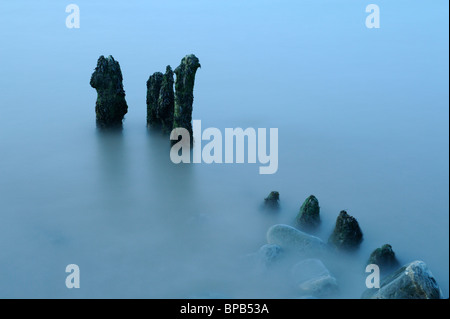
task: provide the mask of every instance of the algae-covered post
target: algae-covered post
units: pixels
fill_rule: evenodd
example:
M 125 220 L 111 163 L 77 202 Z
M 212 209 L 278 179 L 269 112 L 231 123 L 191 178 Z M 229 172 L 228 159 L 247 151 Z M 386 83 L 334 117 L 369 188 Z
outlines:
M 147 82 L 147 95 L 146 99 L 147 109 L 147 126 L 154 126 L 159 123 L 157 111 L 158 107 L 158 101 L 162 83 L 163 79 L 163 74 L 160 72 L 156 72 L 150 76 Z
M 192 127 L 193 94 L 196 70 L 200 67 L 199 59 L 195 55 L 191 54 L 186 56 L 182 59 L 181 63 L 174 71 L 176 75 L 175 88 L 175 101 L 173 123 L 173 128 L 184 128 L 189 132 L 192 146 L 192 138 L 193 134 Z
M 119 63 L 111 56 L 106 57 L 100 55 L 95 70 L 90 79 L 90 85 L 96 89 L 97 93 L 96 108 L 95 106 L 97 126 L 102 128 L 111 127 L 121 127 L 124 116 L 127 112 L 128 108 L 125 98 L 125 92 L 123 88 L 123 79 Z
M 277 191 L 273 191 L 264 199 L 265 207 L 275 209 L 279 208 L 279 192 Z
M 353 250 L 359 247 L 359 246 L 363 240 L 363 235 L 361 230 L 357 221 L 354 217 L 349 215 L 346 211 L 341 211 L 337 218 L 334 230 L 329 239 L 329 244 L 339 249 L 346 250 Z
M 163 132 L 167 133 L 171 131 L 173 126 L 174 104 L 174 74 L 171 67 L 168 65 L 162 79 L 159 95 L 158 101 L 157 116 L 162 126 Z
M 371 254 L 366 264 L 375 264 L 379 266 L 381 273 L 385 274 L 394 268 L 399 266 L 399 263 L 393 250 L 391 245 L 386 244 L 381 247 L 374 250 Z
M 296 224 L 298 228 L 305 230 L 310 230 L 314 229 L 318 227 L 320 223 L 320 210 L 319 203 L 317 199 L 314 195 L 310 195 L 303 203 L 298 214 L 296 218 Z

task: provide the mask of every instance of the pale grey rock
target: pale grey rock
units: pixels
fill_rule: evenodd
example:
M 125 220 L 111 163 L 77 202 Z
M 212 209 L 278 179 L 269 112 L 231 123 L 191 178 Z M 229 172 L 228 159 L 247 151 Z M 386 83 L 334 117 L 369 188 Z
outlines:
M 363 293 L 362 298 L 365 299 L 442 299 L 442 293 L 433 275 L 426 265 L 423 261 L 414 261 L 402 267 L 391 275 L 384 279 L 381 283 L 379 289 L 374 288 L 368 289 Z
M 288 225 L 281 224 L 277 224 L 269 228 L 267 235 L 267 242 L 270 244 L 275 244 L 279 246 L 284 250 L 295 253 L 303 255 L 307 255 L 311 254 L 320 253 L 325 250 L 326 246 L 324 242 L 319 238 L 308 234 Z
M 303 293 L 318 297 L 323 297 L 330 296 L 338 290 L 337 280 L 332 276 L 320 259 L 306 259 L 294 265 L 291 270 L 292 279 L 297 288 Z

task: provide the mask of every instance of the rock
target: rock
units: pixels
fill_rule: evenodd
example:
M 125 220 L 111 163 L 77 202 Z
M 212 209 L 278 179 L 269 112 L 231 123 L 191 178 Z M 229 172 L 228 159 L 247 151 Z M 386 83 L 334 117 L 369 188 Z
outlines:
M 174 107 L 174 74 L 170 66 L 166 66 L 166 72 L 163 76 L 160 90 L 159 94 L 158 103 L 157 116 L 161 124 L 163 132 L 168 133 L 172 130 L 173 125 Z
M 123 88 L 123 79 L 119 63 L 111 56 L 106 57 L 100 55 L 95 70 L 90 79 L 90 85 L 96 89 L 97 93 L 96 108 L 95 106 L 97 126 L 100 127 L 121 127 L 124 116 L 127 112 L 128 108 L 125 98 L 125 92 Z
M 326 246 L 324 242 L 320 238 L 310 235 L 298 230 L 293 227 L 286 225 L 281 224 L 277 224 L 269 228 L 267 235 L 267 240 L 269 244 L 275 244 L 280 246 L 284 250 L 292 252 L 303 255 L 308 255 L 322 252 Z
M 265 266 L 269 266 L 275 262 L 279 259 L 282 252 L 282 248 L 278 245 L 274 244 L 267 244 L 265 245 L 264 245 L 258 250 L 257 255 L 260 262 Z
M 367 264 L 376 264 L 380 268 L 380 272 L 384 274 L 393 269 L 399 266 L 399 263 L 396 257 L 391 245 L 386 244 L 379 248 L 375 249 L 371 254 Z
M 196 72 L 199 67 L 201 67 L 198 58 L 192 54 L 186 56 L 182 59 L 181 63 L 174 71 L 176 75 L 175 88 L 175 100 L 173 124 L 173 128 L 186 128 L 190 134 L 191 140 L 190 144 L 192 147 L 192 126 L 193 96 L 193 92 Z
M 269 208 L 279 208 L 279 192 L 277 191 L 273 191 L 264 199 L 265 203 L 265 206 Z
M 295 284 L 299 289 L 303 293 L 318 297 L 328 296 L 334 293 L 338 290 L 338 285 L 336 280 L 324 265 L 319 259 L 307 259 L 294 265 L 291 270 L 291 275 Z
M 335 227 L 333 232 L 328 240 L 329 244 L 339 249 L 348 250 L 352 250 L 358 248 L 363 239 L 363 235 L 358 223 L 356 219 L 352 216 L 348 215 L 346 211 L 341 211 L 337 218 Z
M 383 280 L 380 285 L 380 289 L 372 288 L 365 291 L 362 296 L 363 299 L 442 299 L 442 293 L 436 281 L 431 272 L 423 261 L 415 261 L 402 267 L 394 273 Z
M 315 229 L 319 226 L 320 222 L 320 210 L 319 203 L 317 199 L 314 195 L 310 195 L 303 203 L 298 214 L 296 218 L 296 224 L 300 229 L 309 230 Z
M 163 74 L 160 72 L 156 72 L 150 76 L 147 82 L 147 96 L 146 100 L 147 108 L 147 126 L 155 126 L 161 123 L 158 118 L 158 102 L 162 83 L 163 79 Z

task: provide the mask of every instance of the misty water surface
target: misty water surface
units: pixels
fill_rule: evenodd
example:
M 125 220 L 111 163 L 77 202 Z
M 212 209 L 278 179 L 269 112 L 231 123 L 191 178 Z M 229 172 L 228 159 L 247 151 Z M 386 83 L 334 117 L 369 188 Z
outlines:
M 365 3 L 358 1 L 140 1 L 111 3 L 79 0 L 81 29 L 66 29 L 65 1 L 2 1 L 0 7 L 0 298 L 77 298 L 81 297 L 194 298 L 295 298 L 299 296 L 282 272 L 272 271 L 263 274 L 247 257 L 266 242 L 266 230 L 275 223 L 291 223 L 304 199 L 313 193 L 320 201 L 322 224 L 316 235 L 327 241 L 339 211 L 344 209 L 359 220 L 365 239 L 356 254 L 323 261 L 340 283 L 338 298 L 359 298 L 365 287 L 364 263 L 372 250 L 386 243 L 391 244 L 402 264 L 418 259 L 426 261 L 447 298 L 449 289 L 448 14 L 448 1 L 377 1 L 381 9 L 381 28 L 376 30 L 365 28 Z M 164 71 L 166 64 L 176 68 L 184 54 L 195 53 L 203 67 L 197 71 L 193 118 L 202 120 L 202 127 L 279 128 L 279 169 L 275 175 L 258 175 L 258 164 L 175 165 L 170 161 L 167 137 L 146 129 L 146 80 L 154 71 Z M 95 129 L 95 91 L 88 83 L 99 56 L 111 54 L 121 65 L 129 110 L 121 133 L 101 133 Z M 281 210 L 270 215 L 259 210 L 264 198 L 274 189 L 281 193 Z M 65 266 L 74 263 L 81 267 L 81 288 L 69 290 L 65 285 Z

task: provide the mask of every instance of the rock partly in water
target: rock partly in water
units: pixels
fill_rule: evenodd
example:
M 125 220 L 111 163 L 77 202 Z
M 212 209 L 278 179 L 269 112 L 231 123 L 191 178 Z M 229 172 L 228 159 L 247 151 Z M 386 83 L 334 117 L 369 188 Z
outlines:
M 317 199 L 314 195 L 310 195 L 303 203 L 297 216 L 295 221 L 298 228 L 306 230 L 310 230 L 314 229 L 318 227 L 320 223 L 320 210 L 319 203 Z
M 348 214 L 346 211 L 341 211 L 336 221 L 336 224 L 333 232 L 328 240 L 329 244 L 339 249 L 346 250 L 353 250 L 359 247 L 363 239 L 363 235 L 358 223 L 356 219 Z
M 273 191 L 264 199 L 265 207 L 272 208 L 276 209 L 279 208 L 279 192 L 277 191 Z
M 160 121 L 158 117 L 158 102 L 162 83 L 164 75 L 160 72 L 156 72 L 150 76 L 147 82 L 147 96 L 146 100 L 147 108 L 147 126 L 154 127 L 160 124 Z
M 336 280 L 324 265 L 320 259 L 306 259 L 294 265 L 291 270 L 292 278 L 295 284 L 299 289 L 301 293 L 318 297 L 324 297 L 329 296 L 338 291 L 338 285 Z
M 125 92 L 123 86 L 123 79 L 119 63 L 111 56 L 106 57 L 100 55 L 95 70 L 90 79 L 90 85 L 97 90 L 96 108 L 95 106 L 97 126 L 101 128 L 116 127 L 121 127 L 124 116 L 127 112 L 128 108 L 125 98 Z
M 174 71 L 176 75 L 175 88 L 175 101 L 173 123 L 173 128 L 185 128 L 190 133 L 191 141 L 190 145 L 192 146 L 192 120 L 193 102 L 194 98 L 193 94 L 196 72 L 199 67 L 201 67 L 199 60 L 195 55 L 191 54 L 186 56 L 182 59 L 181 63 Z
M 303 255 L 311 255 L 321 253 L 325 250 L 326 246 L 324 242 L 319 238 L 300 231 L 295 228 L 288 225 L 278 224 L 269 228 L 267 235 L 267 240 L 269 244 L 275 244 L 280 246 L 284 250 L 298 254 Z
M 362 298 L 365 299 L 442 299 L 442 293 L 436 281 L 431 272 L 423 261 L 415 261 L 402 267 L 391 275 L 384 279 L 380 285 L 379 289 L 376 288 L 368 289 L 363 293 Z
M 157 116 L 161 124 L 163 132 L 168 133 L 172 130 L 173 126 L 174 106 L 174 74 L 170 66 L 166 66 L 166 71 L 163 77 L 159 94 L 158 103 Z
M 379 267 L 382 274 L 386 274 L 390 271 L 396 268 L 400 265 L 396 257 L 391 245 L 386 244 L 379 248 L 375 249 L 371 254 L 367 264 L 375 264 Z
M 263 245 L 258 251 L 257 254 L 259 262 L 263 265 L 267 267 L 278 261 L 280 257 L 282 252 L 282 248 L 278 245 L 274 244 L 265 244 L 267 245 Z

